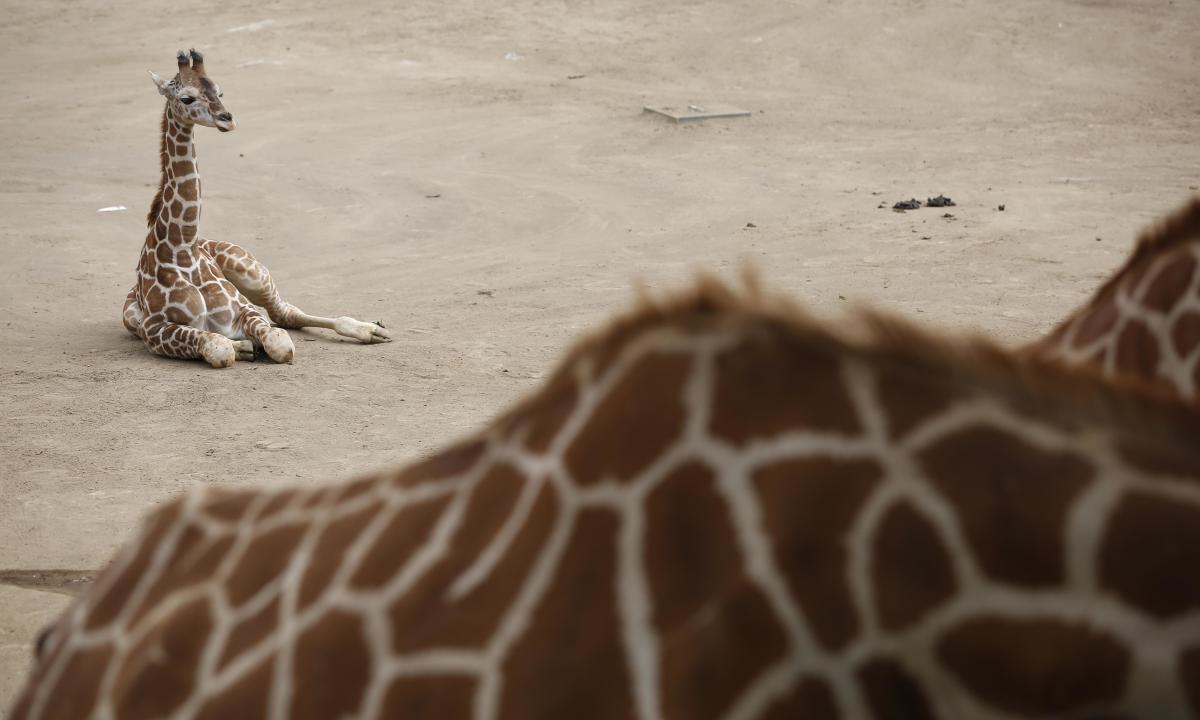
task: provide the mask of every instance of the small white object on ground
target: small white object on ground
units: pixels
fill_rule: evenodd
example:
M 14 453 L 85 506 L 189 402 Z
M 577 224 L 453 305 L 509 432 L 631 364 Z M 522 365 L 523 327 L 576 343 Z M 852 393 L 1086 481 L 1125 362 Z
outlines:
M 116 206 L 111 206 L 100 208 L 96 211 L 102 213 L 115 212 L 127 210 L 127 207 L 122 205 L 118 205 Z
M 740 117 L 750 117 L 752 112 L 730 106 L 713 105 L 705 106 L 690 104 L 684 109 L 672 106 L 644 106 L 643 111 L 665 116 L 679 123 L 699 120 Z
M 226 33 L 249 32 L 256 31 L 275 24 L 276 21 L 272 19 L 267 19 L 265 20 L 259 21 L 227 29 Z

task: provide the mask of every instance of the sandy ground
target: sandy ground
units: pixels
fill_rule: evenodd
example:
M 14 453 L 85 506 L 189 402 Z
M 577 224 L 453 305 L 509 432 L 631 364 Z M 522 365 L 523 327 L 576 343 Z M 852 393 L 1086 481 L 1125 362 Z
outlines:
M 1081 300 L 1124 257 L 1139 226 L 1183 201 L 1200 183 L 1200 4 L 1187 2 L 875 2 L 561 2 L 243 2 L 201 3 L 174 8 L 146 1 L 6 2 L 0 34 L 0 571 L 99 568 L 147 509 L 193 483 L 273 484 L 342 478 L 415 458 L 484 422 L 539 381 L 574 336 L 628 305 L 636 277 L 657 288 L 679 286 L 699 267 L 734 276 L 742 259 L 752 259 L 770 282 L 825 314 L 867 301 L 946 327 L 983 329 L 1013 343 L 1035 337 Z M 389 345 L 360 348 L 324 332 L 298 333 L 295 365 L 240 364 L 226 371 L 153 357 L 121 328 L 120 309 L 145 232 L 143 219 L 157 180 L 157 126 L 162 104 L 145 71 L 172 74 L 174 50 L 201 47 L 240 129 L 229 135 L 197 131 L 205 191 L 202 234 L 244 244 L 268 264 L 286 297 L 310 312 L 384 320 L 397 339 Z M 33 633 L 70 600 L 65 594 L 0 585 L 0 714 L 22 679 Z M 645 103 L 730 103 L 753 111 L 752 118 L 679 125 L 639 112 Z M 901 214 L 876 206 L 940 193 L 954 197 L 953 219 L 932 208 Z

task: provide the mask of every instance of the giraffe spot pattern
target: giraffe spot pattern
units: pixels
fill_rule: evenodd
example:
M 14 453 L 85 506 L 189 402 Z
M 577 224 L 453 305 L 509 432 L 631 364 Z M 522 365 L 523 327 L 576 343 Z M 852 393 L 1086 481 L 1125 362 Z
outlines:
M 850 435 L 862 432 L 857 417 L 843 383 L 837 362 L 827 351 L 799 343 L 772 326 L 760 328 L 738 346 L 719 354 L 716 361 L 715 396 L 709 430 L 715 436 L 740 447 L 753 440 L 769 439 L 785 432 L 801 432 L 811 429 Z
M 1169 618 L 1200 609 L 1200 573 L 1188 571 L 1181 572 L 1181 568 L 1200 568 L 1200 509 L 1143 492 L 1133 492 L 1124 497 L 1111 517 L 1100 551 L 1099 574 L 1102 586 L 1114 592 L 1131 605 L 1156 617 Z
M 411 465 L 398 473 L 394 481 L 398 487 L 411 487 L 456 476 L 472 468 L 483 456 L 486 446 L 484 442 L 477 440 L 456 445 L 445 451 Z
M 262 531 L 252 538 L 247 548 L 230 573 L 226 584 L 229 601 L 236 607 L 241 606 L 284 571 L 294 549 L 307 529 L 304 524 L 294 523 Z
M 974 425 L 954 432 L 918 453 L 927 481 L 954 506 L 963 532 L 983 572 L 997 580 L 1025 587 L 1046 587 L 1060 585 L 1064 580 L 1063 541 L 1061 530 L 1070 504 L 1092 479 L 1093 467 L 1074 454 L 1041 450 L 1006 432 L 983 425 Z
M 781 659 L 786 651 L 784 628 L 774 616 L 762 592 L 747 582 L 731 585 L 719 598 L 714 598 L 702 616 L 663 638 L 662 657 L 663 709 L 665 718 L 684 720 L 721 717 L 741 692 L 773 663 Z
M 1117 442 L 1117 451 L 1122 460 L 1137 470 L 1148 474 L 1153 477 L 1167 481 L 1181 482 L 1188 485 L 1200 485 L 1200 457 L 1170 448 L 1148 446 L 1145 442 L 1131 441 Z
M 1197 265 L 1188 248 L 1184 247 L 1166 260 L 1143 291 L 1141 302 L 1146 308 L 1161 313 L 1166 313 L 1182 299 L 1189 287 Z
M 257 518 L 261 521 L 267 520 L 273 516 L 278 514 L 286 509 L 297 501 L 300 495 L 298 489 L 284 489 L 275 491 L 271 494 L 267 502 L 257 514 Z
M 472 678 L 452 675 L 425 675 L 417 677 L 402 677 L 395 680 L 388 689 L 380 716 L 386 718 L 427 717 L 448 720 L 466 720 L 472 717 L 472 703 L 477 683 Z
M 630 679 L 624 656 L 612 639 L 620 635 L 615 586 L 616 558 L 615 544 L 620 518 L 612 511 L 604 509 L 579 510 L 565 551 L 556 568 L 556 579 L 533 612 L 530 626 L 511 651 L 501 667 L 504 680 L 499 715 L 502 719 L 542 720 L 569 717 L 575 720 L 596 720 L 634 716 Z
M 525 523 L 484 584 L 478 585 L 475 590 L 456 597 L 451 591 L 454 584 L 492 542 L 510 513 L 517 496 L 528 481 L 507 466 L 499 466 L 490 473 L 474 492 L 465 511 L 460 529 L 451 540 L 444 558 L 426 571 L 418 582 L 389 609 L 395 652 L 404 653 L 435 647 L 481 648 L 494 633 L 500 620 L 525 580 L 552 526 L 557 504 L 550 486 L 543 486 Z
M 1200 715 L 1200 645 L 1185 649 L 1180 655 L 1178 672 L 1181 684 L 1185 689 L 1188 701 L 1194 714 Z
M 269 695 L 274 668 L 274 661 L 267 660 L 254 667 L 224 692 L 214 696 L 202 705 L 196 716 L 196 720 L 226 720 L 239 717 L 252 718 L 264 718 L 268 716 L 269 702 Z
M 191 182 L 186 182 L 180 185 L 178 191 L 179 196 L 190 202 L 195 202 L 199 196 L 199 181 L 193 181 Z
M 577 405 L 579 399 L 578 390 L 574 381 L 568 377 L 563 377 L 556 380 L 555 384 L 547 390 L 536 411 L 532 413 L 532 418 L 526 430 L 525 445 L 530 452 L 541 454 L 546 452 L 554 438 Z
M 984 616 L 969 620 L 950 629 L 937 645 L 937 659 L 949 671 L 958 677 L 975 696 L 1000 710 L 1020 716 L 1058 716 L 1116 702 L 1121 698 L 1131 664 L 1129 653 L 1119 642 L 1098 629 L 1079 623 L 1070 623 L 1055 619 L 1021 619 L 998 616 Z
M 297 600 L 297 609 L 304 610 L 330 587 L 330 581 L 345 560 L 345 553 L 353 542 L 359 538 L 363 530 L 381 510 L 380 505 L 371 505 L 332 521 L 322 530 L 315 542 L 310 562 L 301 582 Z
M 222 669 L 234 661 L 243 653 L 271 636 L 278 628 L 280 608 L 279 598 L 277 594 L 259 610 L 233 625 L 217 662 L 218 669 Z
M 1115 363 L 1119 372 L 1145 378 L 1155 378 L 1158 374 L 1160 355 L 1157 338 L 1144 323 L 1135 319 L 1128 319 L 1117 337 Z
M 168 594 L 206 582 L 214 573 L 227 554 L 233 541 L 232 537 L 208 538 L 194 527 L 189 526 L 182 535 L 166 563 L 165 568 L 155 580 L 136 610 L 131 616 L 130 627 L 136 627 L 145 615 L 159 605 Z
M 1173 325 L 1171 336 L 1175 352 L 1180 358 L 1187 358 L 1200 344 L 1200 313 L 1189 311 L 1180 315 Z
M 889 435 L 892 439 L 901 439 L 924 421 L 941 413 L 953 401 L 953 392 L 944 385 L 919 376 L 914 373 L 886 372 L 879 375 L 877 388 L 880 404 L 887 420 Z
M 566 466 L 575 482 L 583 486 L 591 485 L 609 478 L 628 482 L 659 457 L 679 436 L 683 430 L 684 410 L 682 403 L 682 389 L 693 361 L 686 355 L 669 353 L 651 353 L 639 359 L 599 404 L 565 455 Z M 626 410 L 632 403 L 641 408 L 638 422 L 630 422 Z
M 756 676 L 784 652 L 784 633 L 762 595 L 744 579 L 734 528 L 726 502 L 716 493 L 714 476 L 706 467 L 692 462 L 676 470 L 649 495 L 646 502 L 647 533 L 644 542 L 647 578 L 652 601 L 654 625 L 662 642 L 663 712 L 666 718 L 718 718 Z
M 862 664 L 856 671 L 856 678 L 862 687 L 874 720 L 934 720 L 936 716 L 930 706 L 928 699 L 919 684 L 902 664 L 890 657 L 877 657 Z
M 184 325 L 188 324 L 191 320 L 192 316 L 182 308 L 173 306 L 168 306 L 165 313 L 167 321 L 175 324 Z
M 196 677 L 195 670 L 214 622 L 206 599 L 197 599 L 179 608 L 162 618 L 131 650 L 117 672 L 112 695 L 118 718 L 134 718 L 165 717 L 182 705 L 192 692 Z
M 362 619 L 356 615 L 333 609 L 300 635 L 296 642 L 292 684 L 294 691 L 291 701 L 290 716 L 293 720 L 324 720 L 352 715 L 357 712 L 365 696 L 371 660 Z
M 87 649 L 77 649 L 71 654 L 64 670 L 58 678 L 57 687 L 49 688 L 50 697 L 54 700 L 49 709 L 41 716 L 47 720 L 75 720 L 89 715 L 95 706 L 99 695 L 101 681 L 113 658 L 114 652 L 110 645 Z M 20 718 L 21 716 L 19 705 L 13 716 Z
M 378 478 L 370 477 L 346 483 L 340 486 L 325 489 L 328 494 L 318 493 L 319 497 L 313 497 L 304 502 L 302 506 L 309 507 L 319 506 L 327 504 L 342 504 L 378 490 L 380 486 Z
M 957 583 L 947 550 L 932 525 L 910 503 L 901 501 L 889 509 L 882 521 L 877 532 L 870 570 L 880 624 L 887 631 L 899 631 L 918 621 L 955 594 Z
M 651 492 L 646 501 L 645 565 L 653 607 L 653 618 L 656 629 L 663 634 L 671 633 L 688 624 L 702 621 L 703 613 L 725 589 L 737 584 L 742 574 L 742 563 L 727 504 L 717 493 L 712 472 L 704 465 L 689 463 L 674 471 Z
M 394 557 L 407 557 L 428 538 L 449 502 L 448 497 L 440 497 L 409 505 L 399 510 L 367 551 L 350 579 L 350 587 L 361 589 L 375 589 L 385 583 L 394 574 Z
M 834 695 L 826 681 L 816 677 L 804 677 L 799 680 L 793 688 L 770 707 L 762 717 L 762 720 L 837 720 L 841 717 Z
M 1089 308 L 1088 314 L 1084 315 L 1076 330 L 1071 343 L 1075 349 L 1084 349 L 1099 339 L 1109 334 L 1115 326 L 1119 318 L 1119 314 L 1113 294 L 1109 292 L 1095 301 Z
M 850 642 L 859 630 L 860 622 L 851 599 L 846 572 L 847 557 L 846 536 L 851 523 L 871 492 L 881 480 L 882 468 L 871 460 L 839 460 L 818 457 L 784 462 L 762 468 L 755 472 L 752 481 L 760 499 L 765 528 L 776 563 L 782 569 L 793 596 L 808 618 L 816 639 L 827 649 L 836 650 Z

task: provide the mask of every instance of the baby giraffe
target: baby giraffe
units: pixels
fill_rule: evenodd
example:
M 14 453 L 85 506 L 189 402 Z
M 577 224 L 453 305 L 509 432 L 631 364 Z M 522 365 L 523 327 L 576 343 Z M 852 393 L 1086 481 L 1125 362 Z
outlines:
M 221 87 L 207 76 L 202 55 L 194 49 L 177 53 L 178 73 L 168 81 L 151 72 L 155 84 L 166 99 L 162 122 L 160 186 L 148 215 L 149 232 L 139 260 L 137 281 L 128 294 L 123 313 L 124 326 L 143 341 L 154 354 L 187 359 L 202 358 L 215 368 L 228 367 L 238 359 L 251 360 L 258 344 L 274 362 L 292 362 L 294 345 L 284 328 L 323 327 L 366 344 L 390 341 L 390 334 L 382 326 L 345 317 L 334 319 L 307 315 L 281 298 L 267 269 L 246 250 L 231 243 L 198 237 L 201 187 L 193 142 L 194 125 L 213 127 L 223 133 L 235 130 L 234 116 L 223 107 Z

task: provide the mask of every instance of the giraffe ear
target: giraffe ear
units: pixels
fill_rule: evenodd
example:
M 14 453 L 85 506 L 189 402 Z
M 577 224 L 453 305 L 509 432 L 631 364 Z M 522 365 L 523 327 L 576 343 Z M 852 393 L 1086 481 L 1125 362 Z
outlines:
M 151 77 L 158 90 L 161 95 L 168 95 L 169 89 L 168 87 L 169 83 L 152 71 L 148 71 Z

